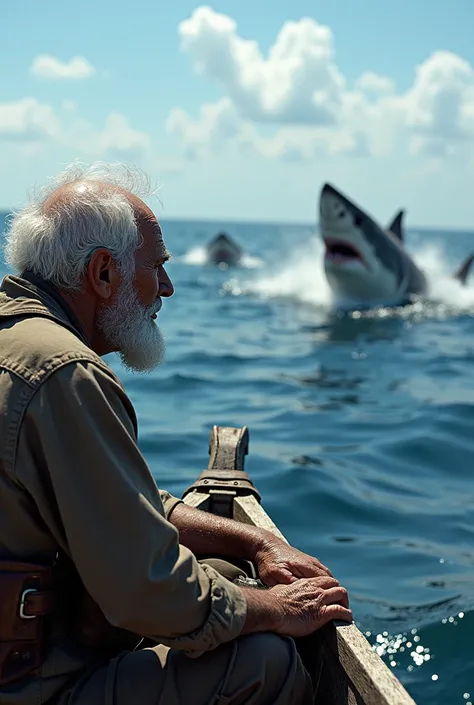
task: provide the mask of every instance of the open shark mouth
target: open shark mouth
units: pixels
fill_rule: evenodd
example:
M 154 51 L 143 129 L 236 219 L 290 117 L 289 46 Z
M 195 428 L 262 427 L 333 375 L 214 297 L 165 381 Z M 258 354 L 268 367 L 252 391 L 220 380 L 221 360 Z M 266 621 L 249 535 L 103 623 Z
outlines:
M 333 262 L 337 264 L 352 261 L 358 261 L 365 264 L 364 259 L 356 247 L 346 241 L 329 238 L 325 238 L 324 241 L 326 247 L 325 254 L 325 259 Z

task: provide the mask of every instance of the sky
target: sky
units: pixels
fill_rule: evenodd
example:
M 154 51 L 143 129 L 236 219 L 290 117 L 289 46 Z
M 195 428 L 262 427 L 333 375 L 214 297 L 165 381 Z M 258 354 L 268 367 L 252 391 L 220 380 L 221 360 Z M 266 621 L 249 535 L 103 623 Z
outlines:
M 128 3 L 99 0 L 71 3 L 61 0 L 0 2 L 0 209 L 20 208 L 34 188 L 45 184 L 71 161 L 123 161 L 141 167 L 159 188 L 159 198 L 149 201 L 160 218 L 316 223 L 319 189 L 327 180 L 381 221 L 388 222 L 399 207 L 407 208 L 407 227 L 474 228 L 474 3 L 470 0 L 456 0 L 455 6 L 440 0 L 401 0 L 397 3 L 383 3 L 378 0 L 335 0 L 323 3 L 306 0 L 238 1 L 218 0 L 209 5 L 182 0 L 138 0 Z

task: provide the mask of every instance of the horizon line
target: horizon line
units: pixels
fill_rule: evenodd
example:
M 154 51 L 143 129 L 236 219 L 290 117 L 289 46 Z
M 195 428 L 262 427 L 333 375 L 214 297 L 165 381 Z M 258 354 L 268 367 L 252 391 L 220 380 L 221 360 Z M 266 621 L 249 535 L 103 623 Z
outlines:
M 319 225 L 319 221 L 310 222 L 295 220 L 288 220 L 276 221 L 269 219 L 262 218 L 252 219 L 244 219 L 240 220 L 234 217 L 189 217 L 191 216 L 181 217 L 173 215 L 161 218 L 157 217 L 159 222 L 204 223 L 215 224 L 258 225 L 283 226 L 293 226 L 314 228 Z M 431 225 L 416 225 L 406 226 L 404 230 L 413 231 L 417 230 L 422 231 L 446 231 L 463 234 L 470 233 L 474 233 L 474 222 L 472 229 L 466 226 L 446 226 L 442 227 Z M 12 213 L 12 209 L 8 209 L 0 208 L 0 215 L 7 215 Z

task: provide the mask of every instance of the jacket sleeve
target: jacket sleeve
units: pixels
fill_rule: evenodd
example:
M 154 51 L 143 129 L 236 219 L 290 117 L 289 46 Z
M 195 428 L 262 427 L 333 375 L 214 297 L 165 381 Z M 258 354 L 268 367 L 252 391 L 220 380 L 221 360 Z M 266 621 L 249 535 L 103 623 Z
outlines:
M 175 497 L 165 490 L 159 489 L 159 492 L 163 507 L 165 517 L 168 518 L 172 510 L 177 504 L 182 503 L 181 499 Z
M 64 551 L 70 555 L 87 590 L 100 607 L 110 623 L 195 655 L 237 637 L 245 621 L 246 603 L 241 590 L 210 567 L 201 565 L 189 550 L 180 544 L 177 529 L 166 519 L 162 496 L 136 443 L 131 403 L 120 384 L 104 369 L 88 361 L 70 363 L 56 371 L 42 384 L 31 399 L 20 427 L 15 466 L 17 478 L 35 499 L 42 518 Z M 168 512 L 180 500 L 164 492 Z

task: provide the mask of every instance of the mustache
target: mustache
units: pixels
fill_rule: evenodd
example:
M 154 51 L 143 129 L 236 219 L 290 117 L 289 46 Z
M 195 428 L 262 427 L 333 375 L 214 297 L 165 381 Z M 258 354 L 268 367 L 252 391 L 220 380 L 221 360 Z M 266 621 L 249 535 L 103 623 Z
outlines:
M 162 307 L 162 299 L 159 297 L 153 304 L 148 307 L 148 311 L 151 315 L 156 314 L 158 314 Z

